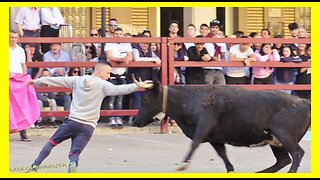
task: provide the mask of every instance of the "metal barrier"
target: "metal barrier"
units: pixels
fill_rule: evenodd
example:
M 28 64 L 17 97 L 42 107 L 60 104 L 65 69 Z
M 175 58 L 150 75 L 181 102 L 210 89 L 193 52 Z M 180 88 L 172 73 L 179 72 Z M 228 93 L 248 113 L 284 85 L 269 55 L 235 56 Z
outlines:
M 292 43 L 302 43 L 306 44 L 310 43 L 310 39 L 287 39 L 281 38 L 273 39 L 251 38 L 253 39 L 237 38 L 169 38 L 165 37 L 155 38 L 83 38 L 60 38 L 48 37 L 43 38 L 19 37 L 19 42 L 24 43 L 28 42 L 41 43 L 47 42 L 76 43 L 86 43 L 90 42 L 95 43 L 108 43 L 112 42 L 116 43 L 127 42 L 131 43 L 146 42 L 151 42 L 160 43 L 161 57 L 162 62 L 161 66 L 151 62 L 131 62 L 127 65 L 122 63 L 112 63 L 113 67 L 161 67 L 161 83 L 164 85 L 174 85 L 174 68 L 183 66 L 186 67 L 204 67 L 208 66 L 233 67 L 239 67 L 244 66 L 242 62 L 182 62 L 174 61 L 173 50 L 174 43 L 193 42 L 193 43 L 200 42 L 206 42 L 245 43 Z M 27 62 L 27 67 L 93 67 L 96 62 L 84 62 L 75 61 L 71 62 Z M 311 85 L 237 85 L 245 88 L 259 90 L 279 90 L 283 89 L 298 90 L 310 90 Z M 252 62 L 252 67 L 311 67 L 310 62 L 294 63 L 270 62 Z M 101 110 L 101 116 L 129 116 L 136 115 L 137 110 Z M 52 87 L 37 87 L 36 92 L 60 92 L 71 91 L 68 88 Z M 66 116 L 70 113 L 67 111 L 57 111 L 53 112 L 41 112 L 41 116 Z M 168 123 L 166 122 L 161 125 L 160 129 L 161 133 L 168 133 Z M 83 52 L 83 47 L 79 45 L 75 45 L 74 47 L 80 48 L 78 52 Z
M 73 37 L 73 34 L 72 25 L 68 24 L 61 24 L 60 26 L 59 33 L 59 37 Z M 72 43 L 64 43 L 60 46 L 62 46 L 61 49 L 66 52 L 70 53 L 71 51 Z

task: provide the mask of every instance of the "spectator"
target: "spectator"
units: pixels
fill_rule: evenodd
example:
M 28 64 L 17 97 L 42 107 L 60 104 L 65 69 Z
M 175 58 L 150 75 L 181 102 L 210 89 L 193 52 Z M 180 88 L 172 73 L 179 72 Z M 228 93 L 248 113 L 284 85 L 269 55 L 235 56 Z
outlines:
M 201 36 L 206 37 L 208 35 L 209 31 L 209 26 L 205 23 L 204 23 L 200 25 L 200 35 L 203 35 Z
M 43 62 L 43 55 L 38 51 L 36 51 L 36 44 L 31 44 L 27 43 L 26 45 L 25 43 L 26 60 L 28 62 Z M 41 67 L 39 68 L 28 68 L 27 70 L 28 74 L 33 78 L 31 79 L 36 79 L 40 77 L 42 73 L 43 68 Z
M 101 43 L 93 42 L 95 43 L 91 43 L 95 46 L 95 52 L 97 57 L 99 57 L 101 53 Z M 90 32 L 90 37 L 97 38 L 98 38 L 102 37 L 96 29 L 91 29 Z M 87 42 L 86 46 L 88 44 Z M 96 53 L 99 52 L 98 54 Z
M 43 110 L 44 107 L 49 107 L 50 109 L 50 111 L 57 111 L 57 105 L 55 99 L 56 98 L 56 94 L 53 92 L 38 92 L 37 95 L 39 106 L 40 110 Z M 51 129 L 52 128 L 56 128 L 58 127 L 55 122 L 56 121 L 56 117 L 49 117 L 49 121 Z M 47 69 L 43 69 L 41 76 L 42 77 L 51 77 L 51 74 L 49 70 Z M 40 128 L 43 126 L 39 125 L 42 123 L 42 117 L 39 117 L 35 125 L 36 128 Z M 50 85 L 43 85 L 41 86 L 46 86 L 48 87 Z
M 150 43 L 150 46 L 153 52 L 160 58 L 160 49 L 159 44 L 155 43 Z
M 304 37 L 304 38 L 307 37 L 305 28 L 301 27 L 299 27 L 298 32 L 298 36 L 299 38 Z
M 187 55 L 187 50 L 184 43 L 175 43 L 174 46 L 174 53 L 175 61 L 188 61 L 189 59 L 189 57 Z M 174 71 L 174 80 L 175 84 L 186 84 L 185 73 L 186 67 L 176 67 Z M 192 44 L 194 44 L 193 42 Z
M 131 60 L 132 62 L 132 47 L 130 43 L 106 43 L 105 49 L 104 50 L 106 55 L 109 62 L 118 63 L 123 63 L 128 64 Z M 110 78 L 110 82 L 115 85 L 118 85 L 127 84 L 126 75 L 127 77 L 127 68 L 125 67 L 119 67 L 115 68 L 112 68 L 112 70 Z M 121 110 L 122 108 L 123 96 L 121 95 L 119 96 L 114 96 L 108 97 L 108 109 L 113 110 Z M 110 117 L 110 127 L 113 128 L 122 128 L 123 126 L 122 117 L 118 116 L 114 117 Z M 123 32 L 122 28 L 119 27 L 115 29 L 114 38 L 119 38 L 123 37 Z
M 249 43 L 243 43 L 232 46 L 229 51 L 229 61 L 232 61 L 243 62 L 247 67 L 229 67 L 225 68 L 226 70 L 226 83 L 229 84 L 246 84 L 246 82 L 251 80 L 246 80 L 246 77 L 249 77 L 249 69 L 248 67 L 251 66 L 251 62 L 256 60 L 256 56 L 252 49 L 249 45 Z M 240 38 L 248 38 L 247 36 L 243 36 Z
M 179 37 L 178 33 L 179 31 L 179 22 L 177 20 L 173 20 L 169 22 L 169 33 L 168 37 Z
M 294 84 L 295 72 L 295 68 L 277 68 L 275 74 L 275 84 L 290 84 L 290 85 Z M 283 62 L 300 62 L 302 61 L 300 57 L 295 57 L 294 53 L 293 52 L 292 46 L 288 45 L 285 46 L 284 45 L 280 51 L 280 57 L 281 55 L 280 61 Z M 292 91 L 290 90 L 281 90 L 281 91 L 291 94 Z
M 206 84 L 212 84 L 225 85 L 226 83 L 224 75 L 223 68 L 221 67 L 203 67 L 204 75 L 204 77 Z M 214 43 L 215 48 L 215 52 L 211 54 L 210 53 L 213 51 L 208 51 L 208 52 L 214 61 L 225 61 L 225 52 L 227 51 L 227 47 L 225 43 Z M 219 30 L 220 31 L 215 32 L 214 38 L 222 38 L 224 37 L 224 33 L 223 32 Z
M 288 27 L 290 31 L 291 37 L 289 38 L 298 38 L 299 25 L 295 22 L 294 23 L 290 23 L 288 26 Z M 287 46 L 291 46 L 292 49 L 295 57 L 297 54 L 297 48 L 298 44 L 296 43 L 294 44 L 284 44 Z
M 281 50 L 282 44 L 280 43 L 275 43 L 274 45 L 273 43 L 272 49 L 276 49 L 280 54 L 280 48 Z M 274 38 L 283 38 L 283 36 L 281 35 L 275 35 Z
M 20 8 L 16 17 L 15 22 L 17 24 L 17 28 L 20 36 L 23 37 L 40 37 L 41 22 L 40 19 L 40 8 L 36 7 L 23 7 L 21 8 Z M 37 43 L 36 47 L 36 51 L 39 51 L 39 46 Z M 26 45 L 22 44 L 22 47 L 25 48 L 24 46 Z
M 296 77 L 295 84 L 311 84 L 311 68 L 298 68 L 298 73 Z M 301 55 L 300 58 L 301 58 L 303 62 L 311 62 L 311 44 L 307 44 L 305 48 L 305 54 Z M 298 96 L 302 98 L 308 99 L 311 100 L 311 91 L 309 90 L 301 90 L 299 91 L 295 91 L 297 95 Z
M 42 27 L 41 26 L 40 36 L 42 37 L 59 37 L 59 30 L 61 25 L 65 23 L 65 21 L 60 11 L 57 7 L 44 7 L 46 8 L 41 8 L 41 21 Z M 50 44 L 48 43 L 42 43 L 41 46 L 41 52 L 44 54 L 49 51 L 50 51 Z
M 79 67 L 73 67 L 71 68 L 70 68 L 68 72 L 68 76 L 82 76 L 81 71 Z
M 267 29 L 262 29 L 261 32 L 261 37 L 264 38 L 270 38 L 271 36 L 271 34 L 269 30 Z
M 242 31 L 237 30 L 239 31 L 235 31 L 233 35 L 236 35 L 236 38 L 240 38 L 240 37 L 244 36 L 244 32 Z
M 186 33 L 185 37 L 188 38 L 194 38 L 196 35 L 196 28 L 193 24 L 189 24 L 186 28 Z M 194 46 L 194 43 L 184 43 L 185 48 L 187 49 L 192 46 Z
M 212 60 L 211 56 L 208 53 L 205 47 L 204 48 L 204 43 L 195 43 L 195 46 L 190 47 L 187 51 L 187 54 L 189 58 L 189 61 L 207 61 L 205 62 Z M 203 70 L 201 67 L 189 67 L 187 68 L 186 69 L 186 78 L 187 84 L 205 84 Z M 202 38 L 201 34 L 195 37 L 198 38 Z
M 272 50 L 271 48 L 271 44 L 269 43 L 264 43 L 266 44 L 262 44 L 261 49 L 255 51 L 256 59 L 257 62 L 269 62 L 280 61 L 280 56 L 277 50 L 275 49 Z M 252 73 L 253 83 L 251 84 L 273 84 L 273 77 L 272 79 L 273 68 L 267 67 L 253 67 Z
M 149 45 L 149 43 L 145 43 L 141 42 L 142 43 L 139 43 L 133 47 L 133 61 L 139 61 L 152 62 L 156 63 L 160 65 L 161 64 L 161 60 L 154 54 Z M 133 68 L 128 68 L 128 75 L 129 82 L 133 82 L 132 77 L 130 77 L 131 73 L 135 75 L 136 79 L 141 79 L 142 81 L 147 80 L 149 80 L 153 78 L 152 71 L 152 67 L 135 67 Z M 142 106 L 142 102 L 143 92 L 139 91 L 137 91 L 132 94 L 132 108 L 134 109 L 138 109 Z M 134 116 L 132 120 L 133 122 L 134 125 L 135 118 Z M 147 37 L 147 35 L 141 35 L 141 37 Z
M 85 47 L 86 62 L 98 62 L 99 60 L 98 55 L 97 57 L 96 46 L 92 43 L 87 43 L 86 42 Z M 93 67 L 87 67 L 85 70 L 85 74 L 87 74 L 91 75 L 93 71 Z
M 50 51 L 44 54 L 43 59 L 44 57 L 44 62 L 69 62 L 71 61 L 70 56 L 69 54 L 62 50 L 61 49 L 61 43 L 51 43 L 50 47 Z M 52 75 L 53 76 L 66 76 L 68 71 L 68 68 L 48 68 L 48 69 Z
M 117 19 L 113 18 L 112 17 L 109 21 L 109 30 L 107 34 L 106 33 L 106 37 L 114 37 L 115 35 L 115 29 L 119 28 L 118 27 L 118 23 Z

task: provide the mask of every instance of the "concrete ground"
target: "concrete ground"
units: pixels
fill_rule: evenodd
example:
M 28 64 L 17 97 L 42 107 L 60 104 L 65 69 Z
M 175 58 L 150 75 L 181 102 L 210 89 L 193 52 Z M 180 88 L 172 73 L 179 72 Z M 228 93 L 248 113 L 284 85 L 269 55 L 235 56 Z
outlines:
M 99 124 L 90 142 L 80 156 L 79 166 L 77 172 L 82 173 L 182 173 L 176 171 L 187 152 L 191 142 L 181 131 L 178 127 L 169 127 L 169 133 L 161 135 L 159 126 L 149 126 L 142 128 L 138 128 L 128 125 L 121 129 L 111 129 L 103 124 Z M 19 137 L 18 133 L 10 134 L 10 173 L 19 173 L 24 172 L 37 156 L 43 146 L 56 129 L 46 127 L 43 129 L 28 129 L 28 133 L 32 141 L 28 142 L 19 141 Z M 268 146 L 252 148 L 242 147 L 235 147 L 227 145 L 227 151 L 229 159 L 234 166 L 236 172 L 250 173 L 261 170 L 275 163 L 275 159 L 271 150 Z M 193 155 L 191 165 L 184 173 L 222 173 L 227 172 L 221 159 L 207 142 L 200 145 Z M 70 139 L 54 148 L 49 156 L 43 162 L 39 173 L 67 173 L 68 155 L 70 147 Z M 298 170 L 299 173 L 310 173 L 311 169 L 310 160 L 310 134 L 306 134 L 306 137 L 299 143 L 305 151 L 305 153 Z M 290 166 L 287 166 L 279 172 L 287 172 Z

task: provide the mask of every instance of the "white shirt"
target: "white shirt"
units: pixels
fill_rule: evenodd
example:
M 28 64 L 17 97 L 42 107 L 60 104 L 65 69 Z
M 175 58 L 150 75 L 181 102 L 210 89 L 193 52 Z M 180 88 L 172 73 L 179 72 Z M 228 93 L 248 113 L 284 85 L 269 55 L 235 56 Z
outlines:
M 246 76 L 248 77 L 249 68 L 247 67 L 226 67 L 225 69 L 226 75 L 230 76 L 231 77 L 242 77 Z M 230 48 L 229 53 L 231 53 L 237 58 L 246 58 L 250 57 L 254 53 L 251 47 L 249 47 L 247 51 L 243 52 L 240 51 L 240 46 L 238 43 Z
M 57 29 L 61 26 L 60 25 L 65 23 L 65 21 L 59 9 L 55 7 L 51 8 L 41 8 L 41 17 L 42 25 L 51 25 L 52 28 Z
M 9 71 L 15 73 L 23 73 L 23 71 L 21 63 L 25 63 L 26 61 L 26 57 L 25 52 L 23 48 L 17 45 L 16 44 L 16 48 L 12 49 L 14 48 L 9 47 Z
M 20 8 L 16 17 L 15 22 L 15 23 L 20 24 L 21 24 L 22 28 L 23 29 L 32 30 L 36 30 L 41 28 L 40 19 L 40 11 L 38 7 L 36 10 L 31 9 L 33 8 L 28 8 L 24 7 L 26 8 Z
M 113 57 L 118 58 L 126 57 L 128 52 L 133 52 L 133 51 L 132 47 L 130 43 L 106 43 L 104 49 L 105 53 L 107 51 L 111 51 Z M 127 67 L 116 67 L 112 68 L 112 73 L 115 74 L 120 75 L 124 74 L 127 70 Z M 108 57 L 107 58 L 108 60 Z

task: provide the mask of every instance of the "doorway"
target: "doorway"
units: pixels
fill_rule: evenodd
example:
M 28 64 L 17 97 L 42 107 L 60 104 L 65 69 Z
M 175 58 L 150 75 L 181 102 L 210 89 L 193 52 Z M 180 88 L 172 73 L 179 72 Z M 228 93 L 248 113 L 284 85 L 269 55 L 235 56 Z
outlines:
M 178 34 L 179 36 L 183 36 L 184 27 L 183 20 L 184 20 L 183 15 L 183 8 L 181 7 L 161 7 L 163 8 L 160 8 L 161 26 L 160 24 L 161 32 L 161 37 L 167 37 L 169 32 L 168 30 L 169 26 L 169 22 L 172 20 L 177 20 L 179 23 L 179 30 Z

